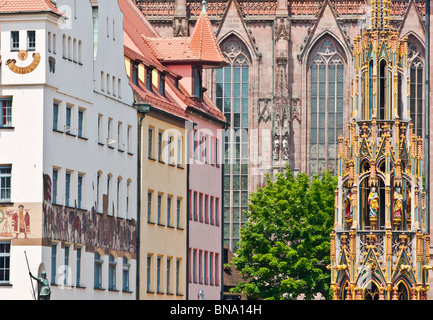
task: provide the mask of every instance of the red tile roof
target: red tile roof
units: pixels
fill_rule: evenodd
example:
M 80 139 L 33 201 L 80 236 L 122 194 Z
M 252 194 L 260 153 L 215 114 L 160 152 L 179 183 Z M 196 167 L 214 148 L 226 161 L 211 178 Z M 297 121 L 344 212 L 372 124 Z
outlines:
M 226 120 L 223 114 L 209 98 L 205 94 L 203 100 L 192 99 L 179 82 L 177 88 L 174 84 L 172 79 L 180 77 L 164 65 L 164 62 L 171 58 L 171 54 L 177 56 L 180 54 L 191 55 L 191 59 L 196 60 L 199 58 L 190 50 L 189 43 L 190 38 L 173 38 L 165 39 L 160 37 L 140 11 L 131 0 L 118 0 L 121 9 L 124 15 L 124 50 L 125 56 L 132 60 L 142 61 L 144 65 L 153 67 L 169 75 L 165 77 L 166 85 L 166 92 L 164 96 L 161 96 L 156 88 L 151 91 L 142 86 L 137 86 L 130 82 L 136 96 L 140 101 L 149 103 L 156 109 L 168 112 L 178 117 L 185 119 L 190 119 L 187 109 L 190 108 L 196 109 L 206 114 L 210 117 L 221 122 L 225 122 Z
M 55 5 L 49 0 L 0 0 L 0 13 L 6 13 L 10 14 L 15 13 L 33 13 L 46 12 L 50 12 L 54 13 L 58 15 L 63 15 L 63 13 L 57 9 Z
M 129 83 L 139 101 L 145 103 L 149 103 L 153 108 L 166 112 L 183 119 L 188 121 L 189 117 L 185 111 L 180 106 L 168 99 L 162 97 L 158 94 L 153 91 L 150 91 L 140 86 L 136 86 L 130 79 Z
M 189 42 L 190 38 L 181 37 L 169 38 L 155 38 L 147 37 L 143 36 L 144 43 L 147 43 L 152 50 L 153 54 L 162 62 L 190 62 L 199 60 L 199 56 L 194 53 L 189 46 Z
M 154 55 L 164 63 L 194 63 L 202 65 L 205 67 L 210 66 L 222 66 L 228 64 L 222 53 L 208 15 L 205 9 L 203 9 L 190 37 L 161 38 L 161 37 L 156 38 L 143 35 L 144 42 L 151 48 Z
M 173 90 L 173 91 L 185 104 L 191 108 L 196 109 L 207 114 L 209 116 L 217 120 L 222 122 L 226 122 L 226 118 L 223 114 L 213 102 L 206 94 L 203 94 L 203 100 L 201 101 L 190 97 L 184 87 L 180 84 L 178 84 L 178 88 L 175 88 L 174 84 L 169 81 L 168 84 Z

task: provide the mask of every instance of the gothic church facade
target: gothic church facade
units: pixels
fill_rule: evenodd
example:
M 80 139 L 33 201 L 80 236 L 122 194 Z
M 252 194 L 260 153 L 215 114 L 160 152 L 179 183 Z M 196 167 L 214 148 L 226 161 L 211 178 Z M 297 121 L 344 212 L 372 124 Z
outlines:
M 274 174 L 289 165 L 293 171 L 314 174 L 328 169 L 337 174 L 338 146 L 338 137 L 346 133 L 351 113 L 352 78 L 354 73 L 353 60 L 354 38 L 367 28 L 370 21 L 370 0 L 326 0 L 322 1 L 288 0 L 263 1 L 257 0 L 210 0 L 205 4 L 223 53 L 229 63 L 227 67 L 204 71 L 203 82 L 208 94 L 224 113 L 230 128 L 227 132 L 224 145 L 225 157 L 223 182 L 224 186 L 224 243 L 235 252 L 239 238 L 239 231 L 246 219 L 244 212 L 247 206 L 248 194 L 262 185 L 266 173 Z M 408 66 L 411 91 L 409 107 L 415 133 L 419 136 L 424 136 L 423 127 L 425 60 L 425 0 L 391 0 L 389 7 L 392 26 L 398 30 L 400 38 L 407 37 L 408 47 Z M 134 0 L 162 37 L 189 36 L 202 9 L 202 1 L 180 0 Z

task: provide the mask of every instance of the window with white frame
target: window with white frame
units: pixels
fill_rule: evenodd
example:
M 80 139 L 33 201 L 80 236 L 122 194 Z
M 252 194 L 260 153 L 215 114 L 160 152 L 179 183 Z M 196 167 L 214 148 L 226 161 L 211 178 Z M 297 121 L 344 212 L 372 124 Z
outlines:
M 53 103 L 53 130 L 58 130 L 59 118 L 59 103 L 55 101 Z
M 57 243 L 53 243 L 51 247 L 51 284 L 56 284 L 56 275 L 57 271 L 56 267 L 57 253 Z
M 129 212 L 130 208 L 129 210 L 130 204 L 130 188 L 131 182 L 128 178 L 126 192 L 126 219 L 129 219 Z
M 11 246 L 10 242 L 0 242 L 0 284 L 6 284 L 10 282 L 10 252 Z
M 98 124 L 97 122 L 98 130 L 98 142 L 99 144 L 103 144 L 102 138 L 103 122 L 102 123 L 103 119 L 103 115 L 102 114 L 98 114 Z
M 19 39 L 19 31 L 11 31 L 11 51 L 18 51 L 20 46 Z
M 182 164 L 182 139 L 180 136 L 177 140 L 177 160 L 176 164 L 179 166 L 183 165 Z
M 69 283 L 69 262 L 70 250 L 70 246 L 66 245 L 64 248 L 64 272 L 63 285 L 68 285 Z
M 127 258 L 125 257 L 123 257 L 122 273 L 123 283 L 122 290 L 126 292 L 130 291 L 129 285 L 129 281 L 130 277 L 129 276 L 130 272 L 129 271 L 131 266 Z
M 58 185 L 58 169 L 53 168 L 53 175 L 52 192 L 52 202 L 53 204 L 57 204 Z
M 132 140 L 131 142 L 132 137 L 131 132 L 132 134 L 132 127 L 130 126 L 128 126 L 127 131 L 127 152 L 131 154 L 132 154 L 133 150 L 132 152 Z
M 11 200 L 11 166 L 0 166 L 0 202 L 10 202 Z
M 101 176 L 102 172 L 98 171 L 97 173 L 96 188 L 96 211 L 99 212 L 100 212 L 100 201 L 101 183 Z
M 65 206 L 69 206 L 70 204 L 70 195 L 71 177 L 71 172 L 67 171 L 65 177 Z
M 48 32 L 48 38 L 47 36 L 48 44 L 48 52 L 52 52 L 52 37 L 51 32 Z
M 78 137 L 84 137 L 84 120 L 85 114 L 84 116 L 85 110 L 80 108 L 78 111 Z
M 106 202 L 107 214 L 110 215 L 110 186 L 111 178 L 111 174 L 110 174 L 108 175 L 107 176 L 107 181 Z
M 68 105 L 67 105 L 66 110 L 66 117 L 65 132 L 71 134 L 72 126 L 71 128 L 72 118 L 72 106 Z
M 121 192 L 121 182 L 122 178 L 120 177 L 117 178 L 116 195 L 117 196 L 116 203 L 116 216 L 118 217 L 120 216 L 120 212 Z
M 123 123 L 119 121 L 118 124 L 118 142 L 118 150 L 124 151 L 123 134 Z
M 83 174 L 78 174 L 78 179 L 77 184 L 78 188 L 77 197 L 77 205 L 79 209 L 81 209 L 83 204 L 82 202 L 83 200 Z
M 76 287 L 80 287 L 81 285 L 81 257 L 82 249 L 81 247 L 77 247 L 76 254 Z
M 116 268 L 117 264 L 113 255 L 111 253 L 109 256 L 109 290 L 115 290 L 116 288 Z
M 57 35 L 55 34 L 53 34 L 52 49 L 54 54 L 56 54 L 57 50 L 56 48 L 57 44 Z
M 34 51 L 36 48 L 36 32 L 34 31 L 27 31 L 27 50 L 30 51 Z
M 114 140 L 112 138 L 112 125 L 113 119 L 111 118 L 108 119 L 108 123 L 107 126 L 108 124 L 107 130 L 108 134 L 107 135 L 107 145 L 110 147 L 112 147 L 112 145 L 114 142 Z
M 12 100 L 10 99 L 0 99 L 0 127 L 11 127 L 12 125 Z
M 97 252 L 95 252 L 94 259 L 94 288 L 97 289 L 101 289 L 102 287 L 102 269 L 103 261 L 99 253 Z

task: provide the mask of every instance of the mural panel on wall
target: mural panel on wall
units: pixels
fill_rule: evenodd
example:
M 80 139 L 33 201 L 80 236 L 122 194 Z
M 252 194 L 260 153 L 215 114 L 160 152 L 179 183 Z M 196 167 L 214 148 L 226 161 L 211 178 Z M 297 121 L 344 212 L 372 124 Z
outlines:
M 126 219 L 100 214 L 92 207 L 90 211 L 57 205 L 51 203 L 51 183 L 49 175 L 44 175 L 44 193 L 43 216 L 43 238 L 51 240 L 64 241 L 86 245 L 87 249 L 91 250 L 96 247 L 131 252 L 136 253 L 137 224 L 134 219 Z
M 34 234 L 31 233 L 31 221 L 30 216 L 32 210 L 29 209 L 22 204 L 17 205 L 19 206 L 0 207 L 0 239 L 23 239 L 34 238 Z

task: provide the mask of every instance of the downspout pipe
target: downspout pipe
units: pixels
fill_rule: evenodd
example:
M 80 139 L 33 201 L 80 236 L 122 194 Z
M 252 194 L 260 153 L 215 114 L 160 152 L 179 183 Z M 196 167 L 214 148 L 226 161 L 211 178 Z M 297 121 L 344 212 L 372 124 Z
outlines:
M 194 156 L 191 160 L 189 151 L 191 147 L 191 144 L 194 145 L 194 140 L 190 142 L 191 132 L 194 133 L 194 130 L 197 125 L 197 123 L 191 121 L 187 121 L 185 125 L 186 143 L 187 146 L 185 150 L 185 156 L 187 163 L 186 170 L 187 168 L 186 181 L 186 189 L 187 193 L 186 198 L 187 201 L 186 206 L 187 210 L 186 211 L 186 258 L 186 267 L 187 265 L 185 292 L 186 296 L 186 300 L 189 300 L 189 285 L 190 279 L 188 269 L 189 264 L 190 266 L 190 260 L 191 258 L 189 254 L 190 236 L 190 219 L 188 211 L 190 207 L 191 202 L 190 195 L 190 187 L 191 169 L 191 165 L 194 161 Z M 195 137 L 193 134 L 193 140 Z
M 137 109 L 138 115 L 138 122 L 137 151 L 137 241 L 136 245 L 137 249 L 137 260 L 136 274 L 137 272 L 136 281 L 136 300 L 140 300 L 140 239 L 141 209 L 141 169 L 142 163 L 141 159 L 142 141 L 141 137 L 142 133 L 141 126 L 142 128 L 142 122 L 145 117 L 150 111 L 151 105 L 149 104 L 134 103 L 134 107 Z
M 219 260 L 220 260 L 220 300 L 225 300 L 224 291 L 224 249 L 225 251 L 224 244 L 224 207 L 223 203 L 224 199 L 224 174 L 225 156 L 223 144 L 222 138 L 218 146 L 221 151 L 219 153 L 217 148 L 215 152 L 218 152 L 217 163 L 221 159 L 220 167 L 221 169 L 221 195 L 219 204 L 221 209 L 220 208 L 220 213 L 221 213 L 219 218 L 221 231 L 220 235 L 221 239 L 221 248 Z M 229 128 L 229 124 L 226 122 L 223 128 L 225 133 L 228 128 Z

